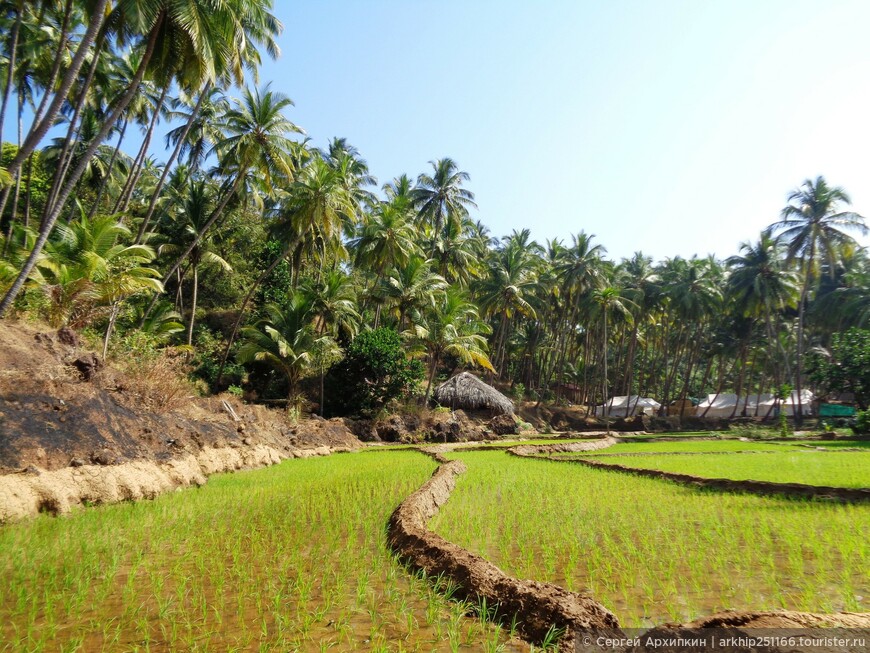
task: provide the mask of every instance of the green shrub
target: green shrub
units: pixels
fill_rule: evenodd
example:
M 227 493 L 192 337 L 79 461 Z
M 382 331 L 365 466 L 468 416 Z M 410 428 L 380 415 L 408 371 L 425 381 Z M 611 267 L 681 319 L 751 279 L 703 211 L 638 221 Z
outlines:
M 404 353 L 400 337 L 396 331 L 386 328 L 361 333 L 348 347 L 345 358 L 331 368 L 326 379 L 326 405 L 328 414 L 337 415 L 361 414 L 369 416 L 376 414 L 391 400 L 410 395 L 424 377 L 424 367 L 421 361 L 410 359 Z
M 855 416 L 854 421 L 851 427 L 855 434 L 862 435 L 870 434 L 870 410 L 866 410 L 864 411 L 858 411 Z

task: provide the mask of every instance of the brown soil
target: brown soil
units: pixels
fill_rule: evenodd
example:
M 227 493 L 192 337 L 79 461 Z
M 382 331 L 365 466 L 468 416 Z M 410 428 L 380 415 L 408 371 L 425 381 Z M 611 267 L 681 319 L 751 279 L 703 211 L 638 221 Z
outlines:
M 96 355 L 83 349 L 77 335 L 70 330 L 47 331 L 29 323 L 0 320 L 0 475 L 0 513 L 0 523 L 43 510 L 60 513 L 81 502 L 101 503 L 154 496 L 168 489 L 204 482 L 204 477 L 212 473 L 272 464 L 284 458 L 310 456 L 362 446 L 342 420 L 306 419 L 294 425 L 282 411 L 244 404 L 232 396 L 201 398 L 194 395 L 192 386 L 167 371 L 152 378 L 139 378 L 102 364 Z
M 519 618 L 518 631 L 529 642 L 543 642 L 552 627 L 565 630 L 560 646 L 565 651 L 574 650 L 575 633 L 594 629 L 619 630 L 616 617 L 593 599 L 550 584 L 512 578 L 483 558 L 447 541 L 428 529 L 427 523 L 448 499 L 455 484 L 455 477 L 465 471 L 465 465 L 459 461 L 448 461 L 437 452 L 428 453 L 442 464 L 430 479 L 398 507 L 389 520 L 388 535 L 390 546 L 412 565 L 423 570 L 430 576 L 440 576 L 457 584 L 456 596 L 474 601 L 485 599 L 490 606 L 498 605 L 498 618 L 509 623 L 514 614 Z
M 598 434 L 598 439 L 580 442 L 546 445 L 520 445 L 507 449 L 508 454 L 524 457 L 555 453 L 564 453 L 585 452 L 604 449 L 618 443 L 618 440 L 608 437 L 604 434 Z
M 489 411 L 468 411 L 460 410 L 452 411 L 422 409 L 402 414 L 392 414 L 382 419 L 366 420 L 356 420 L 350 425 L 354 432 L 361 440 L 372 442 L 419 443 L 427 442 L 446 443 L 489 440 L 497 438 L 505 433 L 517 433 L 517 426 L 512 417 L 507 418 L 513 427 L 509 428 L 504 420 L 494 418 Z

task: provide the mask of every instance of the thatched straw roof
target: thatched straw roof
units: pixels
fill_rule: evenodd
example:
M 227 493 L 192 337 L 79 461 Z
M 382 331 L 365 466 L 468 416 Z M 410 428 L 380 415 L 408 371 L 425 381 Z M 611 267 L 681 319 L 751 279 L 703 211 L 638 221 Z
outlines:
M 467 372 L 463 372 L 446 381 L 437 388 L 434 395 L 437 402 L 443 406 L 459 409 L 478 409 L 485 408 L 490 409 L 499 414 L 513 414 L 514 410 L 512 402 L 502 394 L 475 376 Z

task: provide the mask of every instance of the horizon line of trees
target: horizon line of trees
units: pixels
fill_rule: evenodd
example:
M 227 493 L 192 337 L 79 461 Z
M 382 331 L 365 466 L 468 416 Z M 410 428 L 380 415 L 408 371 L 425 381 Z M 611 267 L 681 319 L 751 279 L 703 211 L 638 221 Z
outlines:
M 379 187 L 361 154 L 343 138 L 316 149 L 287 115 L 293 101 L 256 79 L 262 51 L 276 57 L 280 27 L 267 0 L 31 1 L 0 2 L 0 131 L 6 120 L 17 120 L 17 144 L 4 143 L 0 162 L 0 317 L 15 311 L 39 314 L 55 324 L 100 330 L 104 357 L 115 343 L 137 333 L 156 343 L 187 347 L 200 375 L 214 390 L 244 386 L 259 397 L 323 398 L 324 379 L 360 331 L 388 327 L 400 334 L 407 355 L 425 361 L 422 397 L 427 400 L 438 379 L 461 368 L 476 368 L 533 400 L 563 399 L 592 406 L 616 395 L 647 395 L 682 408 L 691 397 L 727 392 L 745 395 L 805 387 L 807 357 L 823 355 L 839 332 L 865 325 L 870 313 L 870 259 L 852 236 L 867 233 L 864 218 L 849 210 L 848 193 L 817 176 L 789 193 L 780 219 L 729 259 L 673 257 L 657 263 L 641 252 L 615 263 L 587 231 L 538 244 L 525 229 L 497 239 L 470 212 L 476 207 L 468 176 L 450 157 L 435 160 L 417 177 L 402 175 Z M 151 156 L 159 123 L 169 124 L 163 162 Z M 140 145 L 125 151 L 137 131 Z

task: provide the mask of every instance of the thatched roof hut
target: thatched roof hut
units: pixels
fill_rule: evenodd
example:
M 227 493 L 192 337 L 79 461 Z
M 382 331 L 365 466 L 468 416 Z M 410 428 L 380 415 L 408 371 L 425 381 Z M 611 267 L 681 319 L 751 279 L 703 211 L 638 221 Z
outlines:
M 469 372 L 463 372 L 442 383 L 435 391 L 434 396 L 437 402 L 442 406 L 465 410 L 484 409 L 489 409 L 498 414 L 513 414 L 514 410 L 512 402 L 502 394 Z

